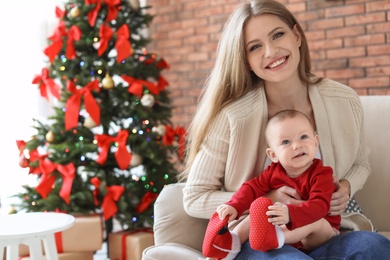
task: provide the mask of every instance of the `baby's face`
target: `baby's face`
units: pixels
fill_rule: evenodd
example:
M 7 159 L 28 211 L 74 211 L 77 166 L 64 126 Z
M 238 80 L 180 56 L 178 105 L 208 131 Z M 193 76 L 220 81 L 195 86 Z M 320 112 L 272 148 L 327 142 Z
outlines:
M 297 177 L 307 169 L 312 163 L 318 149 L 318 137 L 315 133 L 308 119 L 302 116 L 291 118 L 287 118 L 281 121 L 272 123 L 272 129 L 270 129 L 268 138 L 271 152 L 273 155 L 273 161 L 279 161 L 285 169 L 287 173 L 291 177 Z

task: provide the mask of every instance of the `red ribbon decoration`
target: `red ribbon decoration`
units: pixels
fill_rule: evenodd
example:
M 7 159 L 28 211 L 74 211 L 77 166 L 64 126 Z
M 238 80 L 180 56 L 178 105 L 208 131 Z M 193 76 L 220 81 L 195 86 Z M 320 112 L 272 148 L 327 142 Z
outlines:
M 117 59 L 116 57 L 117 63 L 118 63 L 130 56 L 133 52 L 133 50 L 130 41 L 129 42 L 130 32 L 128 26 L 125 24 L 118 29 L 116 33 L 117 35 L 117 40 L 115 46 L 115 47 L 117 51 Z
M 101 0 L 85 0 L 86 5 L 95 4 L 97 5 L 88 13 L 88 21 L 91 27 L 94 27 L 96 20 L 96 19 L 101 8 Z
M 63 247 L 62 232 L 56 232 L 55 235 L 55 240 L 58 254 L 59 253 L 63 253 Z
M 140 203 L 138 205 L 135 211 L 138 213 L 141 213 L 147 209 L 150 205 L 158 196 L 158 194 L 156 193 L 150 192 L 146 192 L 142 198 Z
M 81 97 L 84 97 L 84 105 L 86 109 L 90 116 L 96 124 L 96 125 L 100 125 L 100 108 L 92 95 L 91 91 L 96 91 L 100 92 L 99 83 L 97 79 L 87 84 L 84 88 L 78 89 L 72 81 L 68 81 L 67 86 L 68 90 L 74 94 L 68 99 L 66 103 L 65 121 L 65 125 L 66 131 L 78 125 L 78 116 L 80 109 L 81 101 Z
M 57 6 L 56 5 L 55 11 L 56 17 L 60 19 L 64 17 L 65 13 L 64 11 Z
M 52 41 L 52 44 L 46 48 L 45 48 L 44 52 L 49 58 L 50 62 L 53 62 L 54 59 L 58 54 L 62 48 L 63 44 L 62 39 L 63 36 L 66 36 L 66 29 L 64 21 L 60 21 L 53 34 L 53 35 L 48 38 L 48 39 Z
M 100 186 L 101 184 L 101 180 L 97 177 L 92 177 L 90 181 L 95 188 L 93 191 L 94 201 L 94 203 L 97 207 L 98 203 L 99 205 L 97 196 L 98 195 Z
M 96 4 L 96 5 L 88 14 L 88 21 L 91 27 L 95 25 L 98 14 L 101 8 L 101 0 L 85 0 L 86 5 L 87 4 Z M 106 22 L 108 21 L 115 20 L 117 16 L 118 12 L 118 10 L 116 6 L 120 4 L 120 0 L 104 0 L 104 2 L 107 6 L 108 7 L 108 11 L 107 16 L 105 20 Z
M 53 43 L 45 49 L 44 52 L 49 58 L 50 62 L 53 62 L 54 59 L 58 54 L 62 48 L 63 44 L 62 37 L 64 36 L 68 36 L 67 44 L 66 57 L 69 59 L 74 59 L 76 56 L 74 45 L 74 41 L 77 41 L 81 39 L 81 31 L 78 27 L 74 25 L 70 27 L 69 32 L 66 32 L 66 27 L 64 21 L 60 21 L 59 24 L 55 30 L 53 35 L 49 37 L 49 41 L 50 39 Z
M 175 131 L 171 126 L 167 125 L 165 126 L 166 130 L 165 135 L 163 137 L 163 144 L 166 145 L 170 145 L 174 142 L 175 138 Z
M 19 155 L 20 155 L 22 154 L 24 149 L 25 149 L 26 143 L 25 141 L 21 140 L 16 140 L 16 143 L 19 151 Z
M 156 67 L 159 69 L 170 69 L 170 65 L 163 59 L 161 59 L 156 63 Z M 156 60 L 156 59 L 154 55 L 153 56 L 149 58 L 144 61 L 144 64 L 149 65 L 147 64 L 151 64 L 157 61 Z
M 178 126 L 175 131 L 177 136 L 178 136 L 179 140 L 179 158 L 183 160 L 185 148 L 185 142 L 186 130 L 182 127 Z
M 101 56 L 106 50 L 111 39 L 113 35 L 113 31 L 112 28 L 105 24 L 103 24 L 100 26 L 99 33 L 100 41 L 100 45 L 98 49 L 98 55 Z
M 149 91 L 153 94 L 158 95 L 160 92 L 158 88 L 154 83 L 143 80 L 136 79 L 132 77 L 126 75 L 122 75 L 121 78 L 129 84 L 128 92 L 139 97 L 140 99 L 142 96 L 143 90 L 143 86 L 146 86 Z
M 67 47 L 66 54 L 66 58 L 69 59 L 73 59 L 77 56 L 76 55 L 74 44 L 74 41 L 79 41 L 81 38 L 82 33 L 81 30 L 76 26 L 74 25 L 70 27 L 68 34 Z
M 170 69 L 170 65 L 163 59 L 159 59 L 161 60 L 158 62 L 157 61 L 156 67 L 160 69 Z
M 47 155 L 42 155 L 39 164 L 39 169 L 41 174 L 41 179 L 40 183 L 36 186 L 36 191 L 45 199 L 52 190 L 52 186 L 54 185 L 55 179 L 55 175 L 51 174 L 54 170 L 58 170 L 62 175 L 63 181 L 62 187 L 59 194 L 62 199 L 68 204 L 70 203 L 70 195 L 73 182 L 75 175 L 75 168 L 72 162 L 66 165 L 56 164 L 47 159 Z
M 115 153 L 115 157 L 117 162 L 120 169 L 124 170 L 128 168 L 130 164 L 131 158 L 131 153 L 126 149 L 128 134 L 127 130 L 120 130 L 115 138 L 105 134 L 101 135 L 95 135 L 95 138 L 97 141 L 98 146 L 101 150 L 98 157 L 97 162 L 102 165 L 106 162 L 109 150 L 111 143 L 116 142 L 118 143 L 118 149 Z
M 38 150 L 36 149 L 34 150 L 29 152 L 30 159 L 30 163 L 31 162 L 39 161 L 41 157 L 39 154 Z M 39 168 L 39 167 L 34 168 L 34 167 L 29 166 L 29 174 L 35 174 L 40 173 Z
M 59 194 L 61 198 L 63 198 L 66 203 L 69 204 L 70 202 L 70 198 L 71 190 L 76 171 L 75 167 L 73 163 L 70 163 L 66 165 L 56 164 L 56 166 L 57 170 L 61 173 L 63 180 L 62 188 L 61 189 Z
M 116 200 L 117 202 L 125 189 L 124 187 L 117 185 L 113 185 L 115 186 L 106 186 L 107 190 L 107 193 L 103 200 L 102 205 L 103 213 L 105 221 L 106 220 L 110 219 L 117 211 Z
M 169 85 L 167 81 L 163 76 L 159 76 L 157 84 L 157 87 L 159 90 L 160 91 L 166 90 L 164 89 Z
M 121 0 L 104 0 L 105 4 L 107 5 L 108 9 L 107 17 L 106 17 L 105 21 L 108 22 L 117 18 L 118 10 L 116 6 L 120 4 Z
M 53 79 L 49 77 L 49 71 L 47 68 L 43 68 L 42 71 L 41 75 L 37 75 L 33 78 L 32 83 L 33 84 L 39 84 L 40 94 L 40 95 L 48 100 L 49 100 L 48 92 L 48 88 L 49 89 L 53 96 L 57 98 L 59 101 L 60 97 L 60 86 L 56 84 L 54 80 Z
M 186 130 L 182 127 L 179 126 L 174 129 L 171 126 L 167 125 L 166 126 L 166 132 L 164 136 L 163 137 L 163 144 L 166 145 L 171 145 L 175 139 L 176 136 L 180 137 L 179 138 L 179 158 L 183 160 L 185 147 L 185 142 Z

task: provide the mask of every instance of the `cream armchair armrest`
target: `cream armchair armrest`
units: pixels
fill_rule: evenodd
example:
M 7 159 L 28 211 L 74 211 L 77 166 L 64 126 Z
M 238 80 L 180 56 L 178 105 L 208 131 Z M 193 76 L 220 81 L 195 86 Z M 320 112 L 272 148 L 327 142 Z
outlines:
M 204 234 L 208 223 L 208 219 L 204 219 L 194 218 L 190 216 L 184 211 L 183 204 L 183 195 L 182 190 L 186 184 L 183 183 L 176 183 L 165 186 L 159 195 L 154 205 L 154 233 L 155 245 L 144 250 L 142 260 L 151 260 L 155 259 L 162 260 L 181 260 L 185 259 L 188 260 L 202 258 L 201 252 Z

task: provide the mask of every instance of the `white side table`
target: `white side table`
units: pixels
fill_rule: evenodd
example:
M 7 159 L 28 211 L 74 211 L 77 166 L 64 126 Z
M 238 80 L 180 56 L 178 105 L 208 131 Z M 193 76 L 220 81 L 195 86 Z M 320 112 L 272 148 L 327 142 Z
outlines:
M 45 212 L 32 212 L 30 213 L 22 213 L 0 216 L 0 258 L 2 259 L 4 252 L 4 250 L 7 246 L 7 260 L 16 260 L 19 258 L 18 254 L 19 244 L 24 244 L 29 246 L 30 256 L 33 260 L 43 260 L 42 243 L 43 242 L 45 253 L 47 260 L 58 260 L 58 256 L 54 233 L 70 228 L 74 224 L 75 218 L 71 215 L 63 213 Z

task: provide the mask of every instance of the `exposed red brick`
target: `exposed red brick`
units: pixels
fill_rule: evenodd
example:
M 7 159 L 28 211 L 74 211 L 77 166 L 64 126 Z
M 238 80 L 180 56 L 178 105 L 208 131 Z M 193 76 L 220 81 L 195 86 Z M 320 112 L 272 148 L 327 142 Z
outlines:
M 313 72 L 320 76 L 332 78 L 355 89 L 359 95 L 390 95 L 390 1 L 384 0 L 278 0 L 292 10 L 305 31 L 309 43 Z M 169 83 L 169 87 L 174 106 L 172 122 L 183 126 L 188 127 L 195 111 L 198 99 L 206 80 L 214 65 L 215 52 L 223 26 L 232 11 L 241 1 L 234 0 L 147 0 L 150 7 L 147 12 L 156 16 L 150 27 L 150 33 L 153 41 L 147 48 L 149 52 L 154 52 L 163 57 L 171 65 L 171 69 L 162 73 Z

